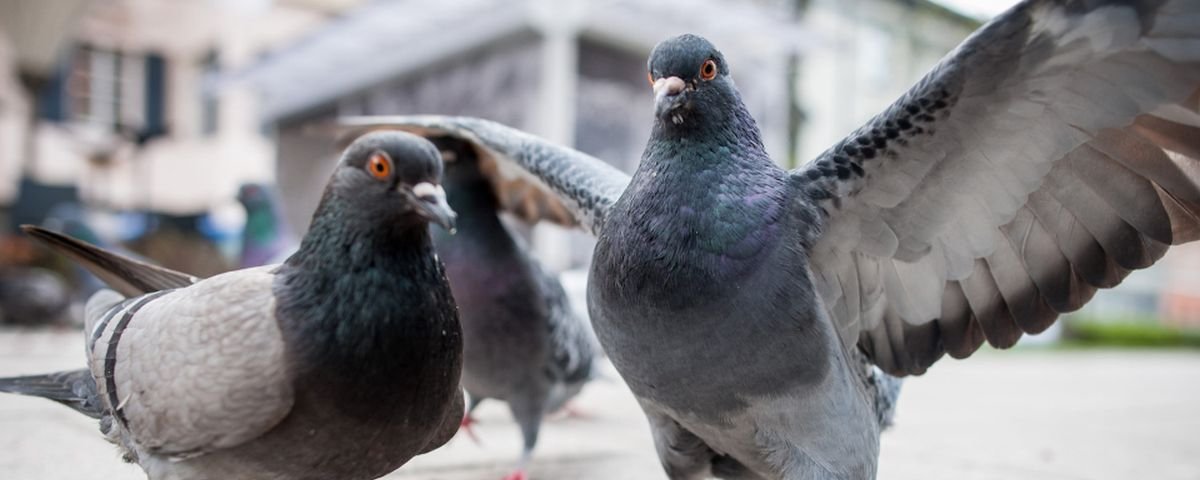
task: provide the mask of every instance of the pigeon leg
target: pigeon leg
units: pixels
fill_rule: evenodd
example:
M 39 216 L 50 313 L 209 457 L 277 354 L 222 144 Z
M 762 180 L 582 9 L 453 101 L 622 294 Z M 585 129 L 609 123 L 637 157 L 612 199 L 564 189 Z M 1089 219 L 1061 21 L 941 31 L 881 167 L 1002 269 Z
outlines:
M 528 480 L 526 471 L 539 435 L 540 426 L 545 410 L 545 395 L 534 395 L 541 398 L 512 399 L 509 403 L 510 409 L 520 428 L 523 438 L 523 448 L 515 470 L 501 480 Z
M 473 425 L 478 422 L 472 415 L 473 411 L 487 398 L 472 395 L 468 395 L 468 404 L 466 412 L 461 421 L 459 427 L 460 431 L 464 431 L 471 440 L 477 445 L 483 446 L 483 443 L 474 430 Z
M 525 447 L 514 471 L 502 478 L 502 480 L 528 480 L 527 469 L 528 464 L 531 458 L 532 451 L 532 447 Z

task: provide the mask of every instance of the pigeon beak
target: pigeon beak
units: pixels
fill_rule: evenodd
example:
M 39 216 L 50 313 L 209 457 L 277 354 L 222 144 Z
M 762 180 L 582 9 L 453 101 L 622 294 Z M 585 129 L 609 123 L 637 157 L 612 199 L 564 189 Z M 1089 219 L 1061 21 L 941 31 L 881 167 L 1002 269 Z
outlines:
M 426 182 L 421 182 L 412 187 L 412 194 L 416 201 L 417 212 L 426 219 L 439 225 L 451 233 L 455 233 L 456 214 L 447 203 L 445 191 L 443 187 Z
M 685 89 L 686 83 L 678 77 L 672 76 L 660 78 L 653 83 L 653 90 L 654 94 L 656 111 L 660 116 L 674 109 L 678 104 L 679 96 Z

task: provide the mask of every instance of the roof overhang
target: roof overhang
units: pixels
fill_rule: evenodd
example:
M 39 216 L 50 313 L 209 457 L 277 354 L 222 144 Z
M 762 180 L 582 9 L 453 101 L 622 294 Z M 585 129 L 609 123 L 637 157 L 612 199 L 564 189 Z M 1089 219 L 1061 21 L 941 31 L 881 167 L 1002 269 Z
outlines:
M 440 61 L 474 51 L 525 32 L 544 32 L 550 29 L 569 28 L 577 34 L 643 54 L 664 38 L 684 32 L 699 33 L 732 50 L 755 52 L 761 60 L 778 59 L 780 54 L 802 50 L 810 38 L 794 21 L 780 17 L 764 7 L 711 0 L 613 0 L 597 2 L 530 0 L 516 2 L 499 0 L 465 0 L 435 2 L 401 1 L 367 3 L 288 47 L 265 56 L 262 61 L 224 81 L 249 83 L 261 93 L 260 105 L 262 118 L 268 123 L 329 104 L 345 96 L 416 71 Z

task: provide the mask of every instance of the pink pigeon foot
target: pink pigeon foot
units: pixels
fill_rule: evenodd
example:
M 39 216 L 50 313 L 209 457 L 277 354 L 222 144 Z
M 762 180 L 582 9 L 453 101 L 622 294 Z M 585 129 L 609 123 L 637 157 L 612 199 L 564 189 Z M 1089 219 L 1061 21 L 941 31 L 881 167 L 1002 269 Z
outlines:
M 528 477 L 524 469 L 519 469 L 515 471 L 502 478 L 502 480 L 528 480 Z
M 549 417 L 553 420 L 575 419 L 586 420 L 594 418 L 591 414 L 576 407 L 574 403 L 568 403 L 558 410 L 550 414 Z
M 470 439 L 477 445 L 482 445 L 483 443 L 474 431 L 473 426 L 477 421 L 469 415 L 465 415 L 460 423 L 460 430 L 465 432 Z

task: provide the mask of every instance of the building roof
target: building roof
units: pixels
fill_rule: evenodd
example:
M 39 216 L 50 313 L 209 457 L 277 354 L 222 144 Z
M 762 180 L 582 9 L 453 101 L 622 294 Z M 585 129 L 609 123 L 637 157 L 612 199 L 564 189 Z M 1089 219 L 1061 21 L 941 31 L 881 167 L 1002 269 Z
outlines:
M 658 40 L 687 31 L 702 34 L 731 50 L 754 52 L 763 61 L 808 44 L 806 34 L 776 8 L 745 2 L 721 2 L 717 0 L 609 0 L 600 2 L 533 0 L 515 2 L 500 0 L 458 0 L 438 2 L 402 1 L 372 2 L 350 11 L 291 46 L 264 56 L 260 62 L 226 81 L 251 82 L 261 93 L 261 114 L 268 122 L 309 110 L 381 82 L 410 73 L 438 61 L 460 55 L 523 32 L 551 33 L 567 31 L 640 52 L 648 51 Z
M 15 2 L 0 2 L 0 34 L 8 37 L 13 45 L 21 47 L 15 49 L 17 66 L 25 71 L 48 76 L 54 65 L 57 57 L 69 37 L 70 27 L 85 10 L 87 0 L 61 0 L 48 2 L 19 1 Z

